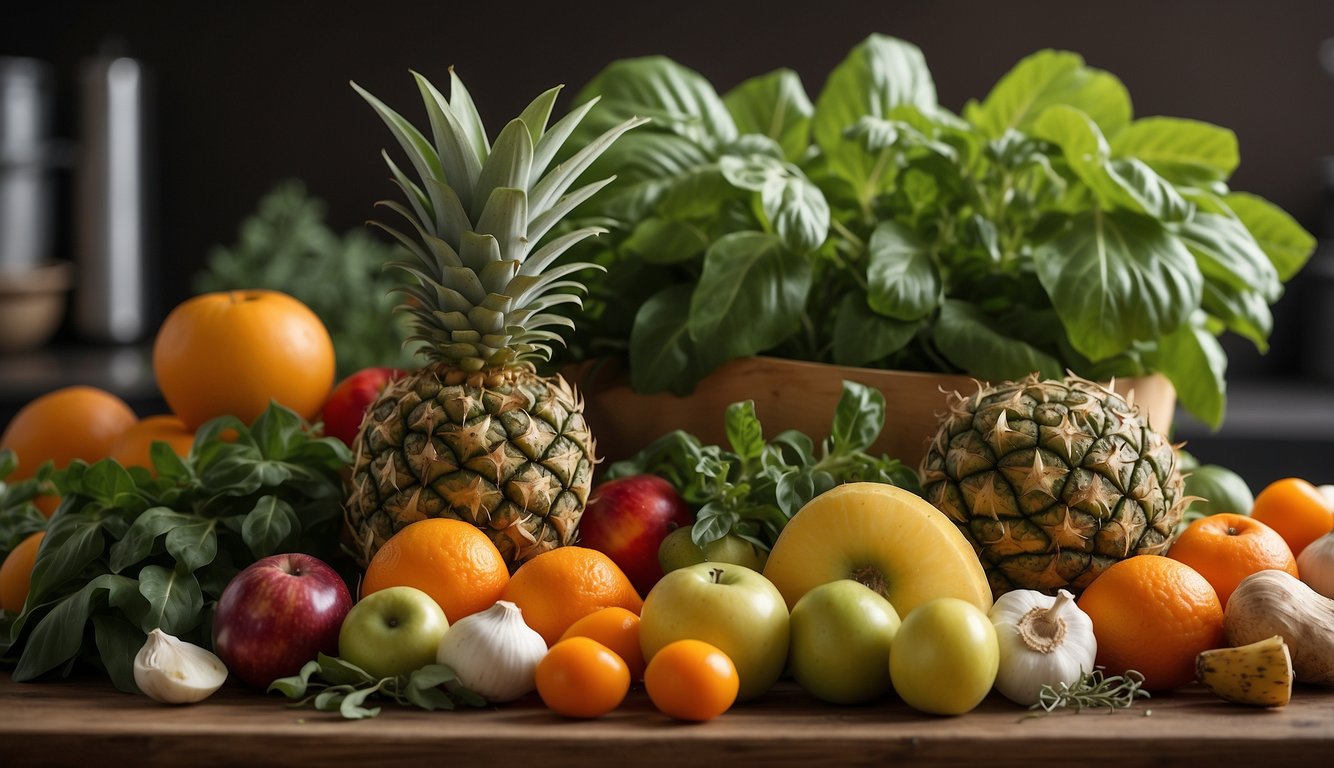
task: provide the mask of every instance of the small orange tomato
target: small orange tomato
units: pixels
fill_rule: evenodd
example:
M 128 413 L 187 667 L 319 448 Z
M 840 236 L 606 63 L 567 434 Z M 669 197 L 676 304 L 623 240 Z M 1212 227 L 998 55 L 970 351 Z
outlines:
M 1294 556 L 1298 556 L 1307 545 L 1334 529 L 1334 510 L 1316 487 L 1308 481 L 1298 478 L 1286 478 L 1275 481 L 1266 487 L 1256 496 L 1251 516 L 1276 530 L 1288 544 Z
M 624 661 L 605 646 L 587 637 L 577 636 L 556 642 L 538 664 L 535 673 L 536 689 L 546 706 L 561 715 L 578 718 L 597 718 L 613 710 L 624 700 L 630 686 L 630 674 Z
M 639 639 L 639 616 L 630 610 L 617 606 L 610 606 L 598 610 L 578 620 L 568 628 L 562 636 L 561 640 L 577 636 L 590 638 L 600 643 L 618 655 L 627 665 L 632 681 L 642 680 L 645 662 Z
M 28 595 L 32 573 L 40 544 L 44 537 L 45 531 L 38 531 L 23 539 L 8 555 L 0 566 L 0 609 L 17 614 L 23 609 Z
M 334 385 L 335 367 L 334 348 L 327 329 L 315 313 L 293 297 L 270 289 L 205 293 L 186 300 L 170 312 L 157 333 L 153 350 L 153 366 L 159 388 L 173 413 L 192 431 L 216 416 L 231 415 L 250 425 L 274 400 L 309 421 L 315 419 Z
M 667 644 L 649 660 L 644 677 L 645 689 L 656 708 L 664 714 L 677 719 L 697 722 L 710 720 L 727 711 L 735 702 L 739 689 L 739 678 L 734 664 L 726 654 L 713 645 L 695 639 L 684 639 Z

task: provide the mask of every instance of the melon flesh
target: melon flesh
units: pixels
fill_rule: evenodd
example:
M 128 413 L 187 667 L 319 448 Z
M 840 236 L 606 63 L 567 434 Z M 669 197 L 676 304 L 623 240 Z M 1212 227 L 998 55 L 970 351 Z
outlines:
M 814 498 L 789 520 L 773 547 L 763 572 L 784 597 L 790 609 L 806 592 L 821 584 L 848 578 L 860 581 L 886 597 L 902 618 L 918 605 L 936 597 L 954 597 L 970 603 L 987 613 L 992 604 L 992 594 L 978 555 L 956 526 L 930 503 L 907 491 L 884 483 L 858 482 L 841 485 Z

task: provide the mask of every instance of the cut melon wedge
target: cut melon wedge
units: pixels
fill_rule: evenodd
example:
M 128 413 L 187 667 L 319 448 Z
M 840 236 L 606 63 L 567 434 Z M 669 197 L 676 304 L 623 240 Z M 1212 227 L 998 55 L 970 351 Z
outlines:
M 810 588 L 841 579 L 855 579 L 883 595 L 904 618 L 918 605 L 936 597 L 954 597 L 970 603 L 987 613 L 992 604 L 991 590 L 977 554 L 952 521 L 929 503 L 908 491 L 884 483 L 859 482 L 840 485 L 812 499 L 789 520 L 774 545 L 763 572 L 784 597 L 790 609 Z

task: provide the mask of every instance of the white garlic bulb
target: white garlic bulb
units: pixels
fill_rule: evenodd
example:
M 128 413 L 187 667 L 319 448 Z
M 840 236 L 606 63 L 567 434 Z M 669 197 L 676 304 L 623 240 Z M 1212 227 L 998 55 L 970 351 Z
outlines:
M 447 630 L 437 650 L 437 662 L 451 668 L 458 677 L 460 685 L 492 702 L 506 702 L 535 690 L 535 667 L 548 651 L 543 637 L 524 622 L 521 610 L 511 601 L 499 601 L 489 609 L 462 618 Z
M 135 682 L 143 693 L 158 702 L 172 704 L 193 703 L 205 699 L 221 687 L 229 672 L 221 660 L 208 650 L 181 640 L 159 629 L 153 630 L 134 659 L 133 668 Z
M 1094 670 L 1097 646 L 1090 617 L 1075 604 L 1071 593 L 1062 589 L 1055 598 L 1033 590 L 1016 590 L 1002 594 L 988 613 L 996 629 L 1000 648 L 1000 662 L 995 687 L 1002 695 L 1019 704 L 1030 705 L 1037 704 L 1043 686 L 1058 688 L 1061 683 L 1073 684 L 1082 674 Z

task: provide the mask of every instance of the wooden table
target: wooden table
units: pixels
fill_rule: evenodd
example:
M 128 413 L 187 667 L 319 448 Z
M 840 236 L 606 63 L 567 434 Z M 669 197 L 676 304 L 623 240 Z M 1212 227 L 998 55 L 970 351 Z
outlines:
M 739 706 L 708 724 L 679 724 L 657 713 L 641 690 L 634 690 L 621 709 L 595 721 L 571 721 L 552 714 L 534 698 L 493 709 L 432 713 L 388 704 L 378 718 L 346 722 L 334 714 L 291 708 L 281 696 L 264 697 L 230 685 L 201 705 L 168 708 L 141 697 L 121 694 L 100 681 L 15 684 L 5 675 L 0 678 L 0 763 L 8 768 L 31 765 L 131 766 L 280 765 L 291 767 L 351 765 L 514 766 L 616 765 L 621 766 L 876 765 L 987 766 L 1059 764 L 1063 766 L 1231 765 L 1328 766 L 1334 753 L 1334 690 L 1301 688 L 1288 708 L 1260 710 L 1226 704 L 1195 686 L 1139 702 L 1132 710 L 1053 714 L 1028 718 L 1024 709 L 994 696 L 971 714 L 946 718 L 921 715 L 895 700 L 860 708 L 823 706 L 786 682 L 760 700 Z

